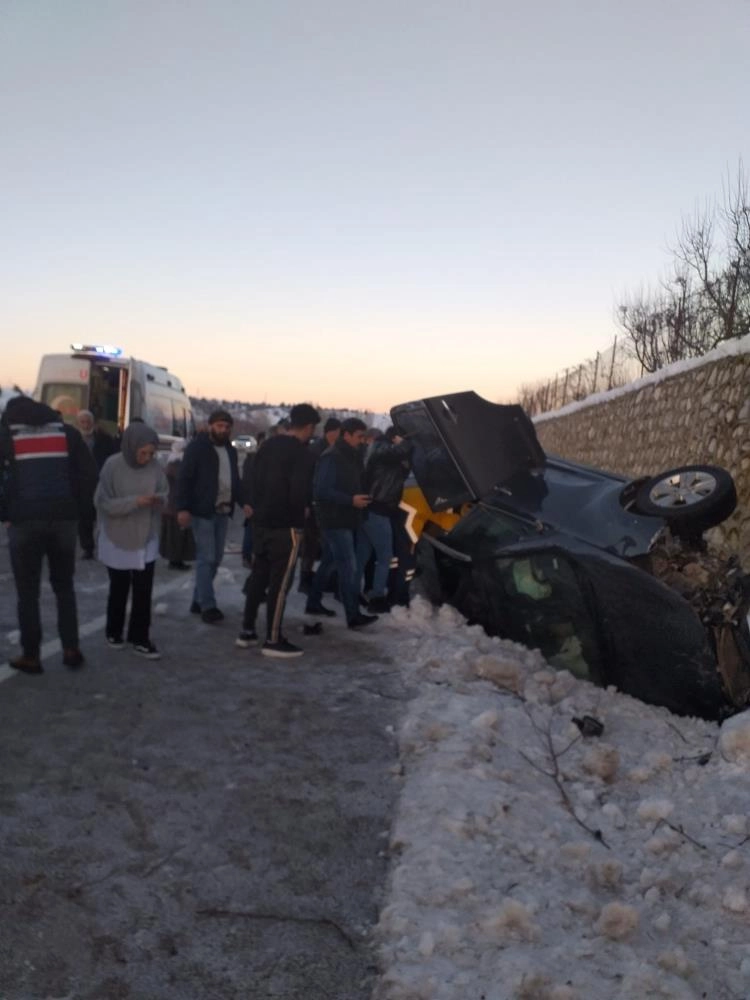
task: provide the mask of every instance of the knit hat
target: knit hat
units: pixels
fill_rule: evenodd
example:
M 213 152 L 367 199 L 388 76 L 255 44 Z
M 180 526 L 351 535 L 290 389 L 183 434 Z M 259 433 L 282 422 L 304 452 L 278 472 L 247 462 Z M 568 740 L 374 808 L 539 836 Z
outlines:
M 214 423 L 222 421 L 233 425 L 233 418 L 226 410 L 218 409 L 211 412 L 208 419 L 208 424 L 210 425 Z
M 337 418 L 333 417 L 329 417 L 325 422 L 323 430 L 324 434 L 341 428 L 341 421 Z

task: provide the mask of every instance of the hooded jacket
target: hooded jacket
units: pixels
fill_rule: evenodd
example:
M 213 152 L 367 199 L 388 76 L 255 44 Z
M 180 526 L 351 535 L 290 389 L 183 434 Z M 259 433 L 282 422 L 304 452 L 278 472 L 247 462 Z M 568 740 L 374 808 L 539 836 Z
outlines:
M 115 547 L 127 551 L 134 551 L 145 547 L 148 540 L 158 536 L 163 506 L 140 507 L 137 502 L 139 496 L 156 495 L 166 502 L 168 491 L 167 478 L 156 456 L 145 465 L 139 465 L 136 459 L 137 450 L 148 443 L 158 447 L 158 437 L 155 431 L 144 423 L 132 423 L 123 433 L 120 453 L 109 458 L 103 466 L 95 496 L 95 504 L 99 518 L 100 528 Z
M 97 479 L 96 464 L 79 431 L 65 424 L 57 411 L 28 397 L 18 396 L 8 402 L 0 422 L 0 521 L 17 523 L 35 520 L 58 521 L 77 520 L 90 506 Z

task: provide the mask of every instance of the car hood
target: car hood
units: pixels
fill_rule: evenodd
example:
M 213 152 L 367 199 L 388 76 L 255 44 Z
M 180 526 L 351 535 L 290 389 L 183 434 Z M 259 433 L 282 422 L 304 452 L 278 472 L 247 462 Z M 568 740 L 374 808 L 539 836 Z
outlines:
M 545 455 L 530 419 L 521 406 L 490 403 L 471 390 L 398 404 L 391 409 L 392 420 L 399 433 L 413 443 L 412 465 L 415 476 L 431 508 L 437 512 L 477 500 L 521 470 L 544 466 Z

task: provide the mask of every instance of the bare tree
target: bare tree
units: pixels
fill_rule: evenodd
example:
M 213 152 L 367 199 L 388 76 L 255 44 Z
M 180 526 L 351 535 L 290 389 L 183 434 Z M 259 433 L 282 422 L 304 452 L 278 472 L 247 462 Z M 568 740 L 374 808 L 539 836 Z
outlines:
M 676 272 L 670 280 L 665 280 L 657 292 L 640 293 L 618 307 L 618 323 L 630 338 L 630 348 L 644 371 L 653 372 L 673 362 L 702 352 L 695 347 L 697 337 L 694 331 L 699 322 L 696 306 L 696 299 L 688 273 Z
M 722 198 L 683 220 L 676 244 L 671 249 L 673 256 L 672 272 L 656 293 L 640 293 L 616 308 L 618 323 L 630 338 L 632 350 L 646 371 L 653 371 L 676 360 L 703 355 L 725 340 L 741 337 L 750 332 L 750 203 L 748 179 L 741 160 L 735 178 L 727 177 L 722 186 Z

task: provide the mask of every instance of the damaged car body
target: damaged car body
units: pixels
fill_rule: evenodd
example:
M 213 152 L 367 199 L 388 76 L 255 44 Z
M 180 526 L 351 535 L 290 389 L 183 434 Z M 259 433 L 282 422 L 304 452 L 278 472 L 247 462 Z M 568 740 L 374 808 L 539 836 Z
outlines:
M 687 466 L 635 481 L 544 454 L 532 422 L 520 406 L 492 404 L 471 391 L 401 403 L 390 411 L 395 427 L 414 444 L 411 467 L 431 512 L 461 512 L 446 530 L 445 517 L 427 518 L 417 548 L 421 585 L 433 603 L 448 602 L 488 632 L 539 649 L 551 664 L 679 714 L 719 719 L 747 705 L 750 693 L 749 580 L 735 558 L 721 559 L 707 552 L 702 532 L 728 518 L 736 505 L 735 485 L 728 471 L 714 466 Z

